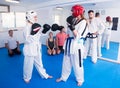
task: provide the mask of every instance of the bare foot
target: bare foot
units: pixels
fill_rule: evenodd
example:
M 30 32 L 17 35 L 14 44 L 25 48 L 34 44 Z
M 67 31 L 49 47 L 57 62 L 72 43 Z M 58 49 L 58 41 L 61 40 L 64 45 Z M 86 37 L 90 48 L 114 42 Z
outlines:
M 82 85 L 82 82 L 78 82 L 77 85 L 80 86 Z
M 55 81 L 58 82 L 62 81 L 61 78 L 59 78 Z
M 48 76 L 48 78 L 53 78 L 53 76 Z
M 95 64 L 96 64 L 97 61 L 91 61 Z
M 27 79 L 24 79 L 25 84 L 26 83 L 29 83 L 31 81 Z

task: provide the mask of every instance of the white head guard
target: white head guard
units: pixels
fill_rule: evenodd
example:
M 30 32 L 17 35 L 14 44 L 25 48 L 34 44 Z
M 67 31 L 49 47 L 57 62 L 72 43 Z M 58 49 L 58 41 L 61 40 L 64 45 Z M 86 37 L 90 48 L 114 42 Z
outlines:
M 26 14 L 26 20 L 31 21 L 29 22 L 35 23 L 35 21 L 34 17 L 38 15 L 37 14 L 35 11 L 31 10 L 32 11 L 27 11 Z

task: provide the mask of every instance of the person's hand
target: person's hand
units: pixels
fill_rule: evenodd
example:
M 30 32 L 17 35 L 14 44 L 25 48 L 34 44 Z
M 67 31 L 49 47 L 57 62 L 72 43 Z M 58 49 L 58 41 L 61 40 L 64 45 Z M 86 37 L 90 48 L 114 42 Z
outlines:
M 17 48 L 17 51 L 20 51 L 20 48 Z
M 57 50 L 59 50 L 59 47 L 57 47 Z
M 71 35 L 67 34 L 67 38 Z
M 13 53 L 11 49 L 9 49 L 9 53 L 12 54 Z
M 52 51 L 56 50 L 54 49 L 53 47 Z
M 94 35 L 98 35 L 100 33 L 96 32 L 94 33 L 92 34 Z

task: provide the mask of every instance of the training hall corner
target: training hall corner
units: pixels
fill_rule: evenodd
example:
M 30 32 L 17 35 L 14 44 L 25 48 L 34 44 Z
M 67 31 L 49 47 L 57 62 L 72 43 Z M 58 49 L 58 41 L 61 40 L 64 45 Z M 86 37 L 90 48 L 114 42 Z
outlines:
M 120 88 L 120 8 L 120 0 L 0 0 L 0 88 Z M 96 16 L 96 13 L 99 13 L 100 17 L 99 20 Z M 65 35 L 60 35 L 62 29 L 64 29 L 63 34 Z M 63 45 L 59 45 L 59 43 L 64 43 Z M 83 32 L 79 31 L 83 29 Z M 82 25 L 85 23 L 87 25 Z M 62 37 L 67 36 L 64 38 Z M 84 50 L 84 52 L 81 51 Z

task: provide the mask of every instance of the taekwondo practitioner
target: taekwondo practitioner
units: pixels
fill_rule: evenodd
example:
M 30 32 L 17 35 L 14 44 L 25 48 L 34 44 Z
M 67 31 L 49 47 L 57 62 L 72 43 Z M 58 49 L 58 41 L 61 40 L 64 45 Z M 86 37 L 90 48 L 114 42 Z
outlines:
M 23 78 L 26 83 L 30 83 L 29 82 L 32 76 L 33 66 L 34 64 L 41 77 L 46 79 L 48 78 L 52 78 L 52 76 L 48 75 L 46 72 L 46 71 L 43 66 L 42 62 L 41 53 L 40 49 L 41 49 L 40 37 L 42 33 L 46 33 L 49 30 L 49 25 L 45 26 L 41 34 L 41 25 L 35 22 L 37 22 L 37 13 L 34 11 L 28 11 L 27 13 L 26 11 L 26 16 L 27 24 L 24 30 L 24 37 L 25 41 L 23 49 L 24 55 L 24 59 L 23 74 Z M 48 29 L 46 29 L 47 27 Z
M 112 26 L 113 24 L 110 16 L 107 16 L 106 19 L 106 24 L 105 22 L 106 26 L 105 24 L 105 30 L 103 35 L 102 46 L 103 48 L 104 46 L 105 42 L 106 43 L 106 47 L 107 51 L 109 48 L 109 44 L 111 36 L 111 32 Z
M 93 10 L 89 10 L 88 13 L 89 19 L 87 20 L 88 24 L 88 32 L 89 32 L 87 36 L 87 39 L 85 43 L 85 48 L 86 52 L 85 53 L 85 57 L 83 58 L 86 58 L 89 54 L 92 58 L 92 62 L 95 63 L 97 62 L 97 39 L 99 35 L 101 32 L 100 28 L 101 29 L 105 29 L 103 28 L 104 26 L 105 25 L 101 22 L 96 18 L 95 19 L 94 12 Z
M 98 11 L 95 15 L 96 18 L 98 23 L 102 24 L 100 25 L 98 25 L 98 32 L 97 45 L 97 56 L 100 57 L 102 56 L 101 49 L 102 36 L 105 28 L 105 23 L 103 21 L 100 17 L 100 13 Z
M 71 10 L 72 12 L 72 16 L 69 16 L 67 19 L 68 28 L 69 34 L 68 34 L 69 36 L 66 41 L 65 46 L 64 56 L 63 60 L 62 71 L 61 77 L 56 80 L 56 82 L 64 81 L 68 81 L 67 80 L 71 72 L 72 68 L 73 67 L 75 74 L 78 87 L 79 86 L 81 86 L 83 84 L 84 80 L 84 74 L 83 61 L 84 47 L 83 42 L 84 44 L 84 39 L 86 36 L 88 32 L 87 31 L 87 22 L 84 17 L 84 8 L 80 5 L 74 5 Z

